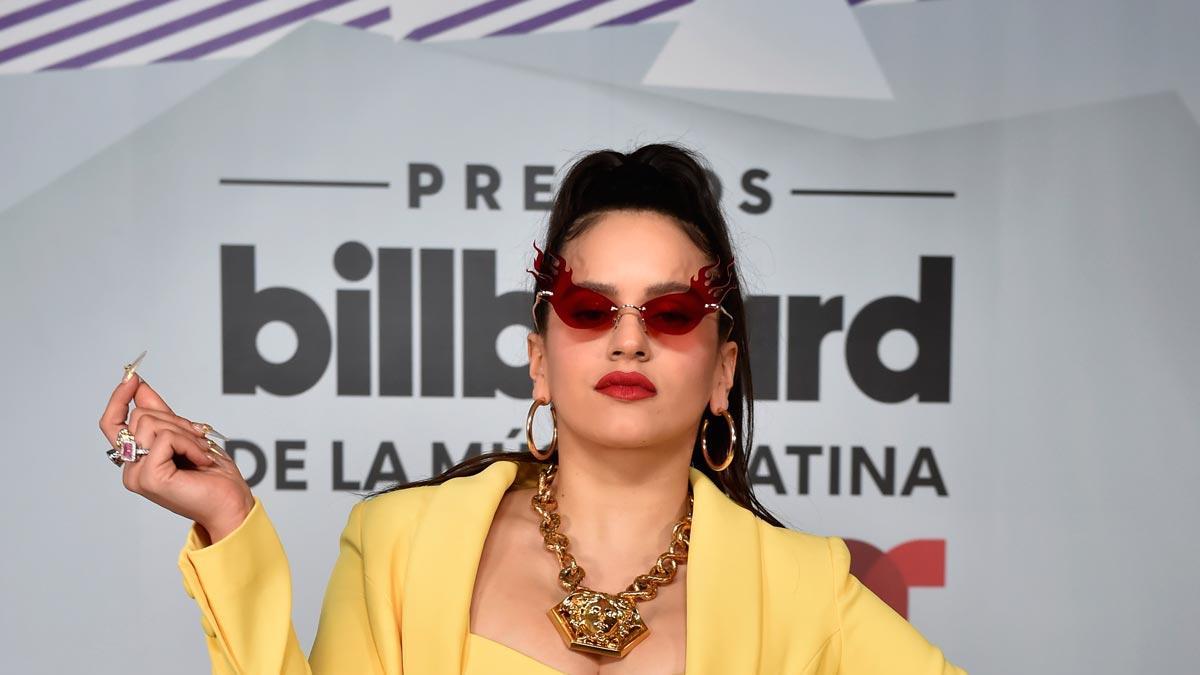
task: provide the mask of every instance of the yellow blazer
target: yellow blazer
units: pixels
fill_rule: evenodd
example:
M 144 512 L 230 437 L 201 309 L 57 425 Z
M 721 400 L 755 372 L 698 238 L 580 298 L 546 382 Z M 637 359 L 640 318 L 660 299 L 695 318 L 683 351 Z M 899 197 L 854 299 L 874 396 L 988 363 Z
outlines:
M 469 612 L 477 567 L 496 507 L 510 486 L 536 485 L 536 465 L 497 462 L 474 476 L 455 478 L 441 485 L 404 489 L 359 502 L 351 508 L 322 606 L 317 633 L 308 659 L 299 645 L 291 619 L 291 577 L 284 549 L 259 498 L 242 526 L 215 544 L 204 547 L 194 525 L 178 558 L 185 588 L 198 604 L 213 674 L 461 674 L 469 647 Z M 966 673 L 946 660 L 939 649 L 849 573 L 850 556 L 843 540 L 773 527 L 728 498 L 704 473 L 692 468 L 693 517 L 686 585 L 686 666 L 688 674 L 853 674 L 926 675 Z

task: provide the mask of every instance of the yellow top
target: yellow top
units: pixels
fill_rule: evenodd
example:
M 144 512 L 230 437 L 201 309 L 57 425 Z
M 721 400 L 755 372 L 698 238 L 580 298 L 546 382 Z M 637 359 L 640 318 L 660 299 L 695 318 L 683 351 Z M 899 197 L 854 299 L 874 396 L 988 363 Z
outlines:
M 562 675 L 561 672 L 519 651 L 480 635 L 468 633 L 463 659 L 463 675 L 504 675 L 511 674 L 532 675 Z
M 509 486 L 536 484 L 536 466 L 502 461 L 473 476 L 456 478 L 439 485 L 400 490 L 354 504 L 340 539 L 340 550 L 324 597 L 316 638 L 306 659 L 291 621 L 291 576 L 283 546 L 258 497 L 247 518 L 232 534 L 204 548 L 193 525 L 178 559 L 185 589 L 198 603 L 213 674 L 390 674 L 557 673 L 553 669 L 518 651 L 469 632 L 469 612 L 478 563 L 497 505 Z M 686 665 L 688 674 L 738 675 L 751 673 L 941 675 L 966 673 L 952 664 L 912 626 L 849 573 L 850 556 L 843 540 L 773 527 L 728 498 L 700 470 L 690 470 L 694 497 L 686 589 Z

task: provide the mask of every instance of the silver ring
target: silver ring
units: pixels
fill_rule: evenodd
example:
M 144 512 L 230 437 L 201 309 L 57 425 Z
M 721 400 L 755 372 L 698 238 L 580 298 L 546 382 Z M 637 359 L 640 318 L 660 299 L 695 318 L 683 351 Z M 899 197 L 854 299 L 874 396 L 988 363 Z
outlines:
M 109 454 L 110 459 L 119 466 L 120 464 L 138 461 L 140 457 L 149 454 L 149 450 L 138 446 L 137 445 L 133 435 L 124 425 L 118 432 L 117 437 L 118 445 Z
M 110 447 L 106 447 L 105 452 L 108 457 L 115 465 L 120 466 L 126 462 L 121 459 L 119 450 Z M 148 450 L 144 448 L 137 448 L 136 452 L 138 457 L 150 454 Z

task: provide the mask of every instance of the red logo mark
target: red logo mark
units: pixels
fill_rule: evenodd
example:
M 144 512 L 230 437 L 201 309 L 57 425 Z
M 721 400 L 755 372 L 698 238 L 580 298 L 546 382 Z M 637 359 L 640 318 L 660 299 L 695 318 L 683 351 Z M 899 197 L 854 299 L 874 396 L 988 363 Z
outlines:
M 885 553 L 870 544 L 852 539 L 844 539 L 851 555 L 850 572 L 899 614 L 907 619 L 909 589 L 915 587 L 943 587 L 945 583 L 945 552 L 946 544 L 944 539 L 923 539 L 903 542 Z

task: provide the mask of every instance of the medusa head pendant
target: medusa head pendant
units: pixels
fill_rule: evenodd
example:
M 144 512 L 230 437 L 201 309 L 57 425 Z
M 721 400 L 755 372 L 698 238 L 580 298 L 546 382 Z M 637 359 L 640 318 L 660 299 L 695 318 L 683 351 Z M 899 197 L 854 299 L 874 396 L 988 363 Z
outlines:
M 622 657 L 648 635 L 649 630 L 643 621 L 634 603 L 617 596 L 585 588 L 580 588 L 568 595 L 548 612 L 568 647 L 574 650 L 609 657 Z

